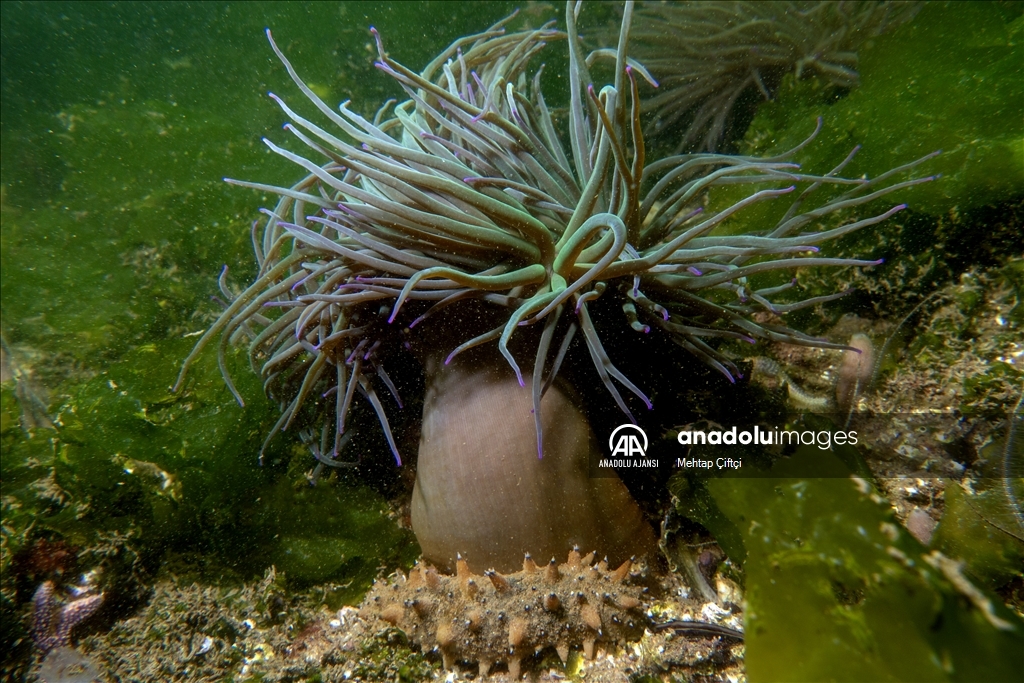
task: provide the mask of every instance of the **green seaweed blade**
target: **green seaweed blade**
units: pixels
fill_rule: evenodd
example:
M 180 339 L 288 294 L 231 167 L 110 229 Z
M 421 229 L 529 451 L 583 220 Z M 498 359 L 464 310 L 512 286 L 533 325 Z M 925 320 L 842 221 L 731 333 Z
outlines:
M 834 475 L 845 467 L 833 453 L 803 446 L 789 459 L 778 462 L 766 478 L 735 478 L 711 480 L 707 485 L 719 508 L 741 531 L 746 549 L 746 660 L 750 681 L 1020 681 L 1020 654 L 1024 649 L 1024 622 L 991 598 L 991 619 L 966 598 L 933 564 L 935 559 L 897 523 L 882 499 L 871 492 L 867 482 Z M 809 472 L 821 474 L 821 478 L 807 478 Z

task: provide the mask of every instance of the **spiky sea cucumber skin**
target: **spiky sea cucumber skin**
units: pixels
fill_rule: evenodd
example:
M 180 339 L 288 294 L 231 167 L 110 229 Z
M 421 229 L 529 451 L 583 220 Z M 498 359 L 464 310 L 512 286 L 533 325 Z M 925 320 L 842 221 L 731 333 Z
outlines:
M 365 618 L 377 618 L 402 630 L 413 643 L 419 644 L 424 652 L 438 650 L 447 669 L 458 661 L 477 662 L 481 675 L 487 675 L 494 663 L 506 663 L 512 676 L 518 678 L 524 659 L 552 646 L 564 662 L 572 649 L 581 649 L 591 659 L 598 644 L 639 640 L 647 623 L 644 599 L 645 589 L 630 582 L 631 561 L 611 571 L 605 561 L 594 563 L 594 552 L 583 558 L 575 548 L 562 565 L 553 560 L 546 566 L 538 566 L 527 554 L 522 571 L 505 576 L 489 570 L 482 575 L 472 575 L 465 560 L 458 558 L 456 576 L 439 575 L 432 567 L 416 565 L 407 577 L 400 571 L 385 580 L 377 581 L 365 599 L 360 614 Z

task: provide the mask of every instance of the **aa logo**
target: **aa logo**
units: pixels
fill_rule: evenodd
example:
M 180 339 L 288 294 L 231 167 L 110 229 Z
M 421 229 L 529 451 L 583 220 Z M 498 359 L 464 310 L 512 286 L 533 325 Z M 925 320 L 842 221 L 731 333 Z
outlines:
M 609 438 L 609 448 L 611 452 L 611 457 L 620 456 L 637 456 L 644 457 L 648 446 L 648 439 L 643 429 L 633 424 L 624 424 L 617 427 L 611 434 Z

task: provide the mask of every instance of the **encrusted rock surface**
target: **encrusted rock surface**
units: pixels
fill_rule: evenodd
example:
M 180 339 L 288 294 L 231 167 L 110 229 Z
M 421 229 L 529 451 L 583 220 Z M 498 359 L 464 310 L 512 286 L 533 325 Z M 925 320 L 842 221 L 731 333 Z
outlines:
M 584 557 L 575 548 L 561 565 L 553 559 L 545 566 L 538 566 L 528 554 L 525 558 L 522 571 L 506 575 L 489 570 L 482 575 L 473 574 L 464 558 L 458 558 L 456 576 L 440 575 L 433 567 L 417 565 L 407 577 L 399 571 L 386 581 L 378 581 L 364 601 L 359 615 L 365 619 L 377 618 L 400 629 L 425 652 L 439 650 L 446 668 L 452 668 L 457 661 L 475 662 L 485 676 L 494 664 L 505 663 L 513 679 L 519 676 L 524 660 L 549 647 L 555 649 L 564 663 L 572 650 L 581 648 L 588 659 L 592 659 L 599 644 L 640 640 L 647 623 L 645 599 L 646 589 L 638 585 L 630 571 L 636 566 L 628 560 L 617 568 L 609 568 L 605 561 L 595 562 L 594 552 Z

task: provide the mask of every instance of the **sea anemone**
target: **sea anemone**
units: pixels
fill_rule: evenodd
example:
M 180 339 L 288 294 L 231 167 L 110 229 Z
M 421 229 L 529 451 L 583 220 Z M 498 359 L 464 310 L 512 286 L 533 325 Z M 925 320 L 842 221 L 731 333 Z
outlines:
M 645 3 L 639 12 L 633 37 L 637 48 L 633 56 L 644 64 L 660 84 L 656 94 L 644 100 L 642 112 L 655 114 L 648 122 L 648 134 L 665 131 L 681 133 L 671 141 L 678 149 L 698 148 L 710 151 L 718 147 L 743 95 L 757 93 L 766 100 L 771 100 L 784 75 L 791 73 L 798 79 L 811 73 L 842 89 L 857 85 L 857 50 L 865 41 L 913 17 L 921 2 L 748 2 L 699 2 Z M 686 124 L 680 132 L 677 123 Z
M 281 196 L 277 206 L 252 228 L 259 276 L 246 290 L 232 299 L 186 360 L 176 387 L 200 352 L 216 338 L 225 382 L 241 404 L 225 366 L 225 348 L 236 339 L 249 337 L 249 357 L 283 412 L 271 433 L 297 428 L 317 460 L 313 480 L 326 467 L 347 466 L 348 416 L 358 392 L 375 411 L 397 464 L 402 461 L 379 393 L 385 389 L 398 401 L 398 390 L 382 365 L 384 355 L 415 347 L 425 328 L 433 328 L 431 341 L 420 345 L 429 376 L 412 523 L 428 558 L 448 567 L 471 544 L 470 562 L 507 566 L 486 541 L 474 546 L 468 536 L 500 534 L 520 563 L 523 549 L 563 555 L 567 541 L 627 556 L 651 545 L 653 536 L 621 482 L 598 484 L 585 473 L 587 454 L 596 450 L 593 432 L 556 377 L 579 332 L 602 384 L 628 419 L 634 419 L 622 386 L 650 408 L 646 394 L 617 368 L 590 313 L 593 306 L 617 307 L 625 324 L 640 334 L 662 333 L 734 382 L 741 372 L 717 343 L 723 339 L 764 340 L 843 348 L 779 325 L 752 320 L 758 310 L 777 315 L 837 298 L 843 293 L 778 304 L 770 300 L 794 283 L 754 289 L 750 279 L 760 273 L 814 266 L 871 266 L 878 262 L 816 256 L 817 245 L 887 219 L 904 205 L 843 222 L 839 218 L 894 191 L 929 179 L 894 180 L 921 160 L 871 179 L 839 176 L 849 157 L 824 176 L 805 175 L 788 159 L 802 147 L 770 160 L 700 153 L 646 160 L 636 79 L 643 69 L 627 60 L 632 5 L 627 3 L 616 51 L 585 56 L 576 33 L 579 4 L 567 4 L 565 34 L 550 27 L 509 33 L 500 24 L 479 35 L 459 39 L 417 74 L 389 57 L 375 29 L 379 69 L 406 90 L 406 102 L 385 104 L 370 121 L 342 103 L 336 112 L 307 87 L 270 36 L 271 46 L 300 90 L 331 125 L 323 128 L 270 94 L 292 121 L 284 127 L 322 160 L 317 162 L 265 139 L 270 149 L 305 169 L 307 176 L 288 189 L 235 179 L 228 182 Z M 569 45 L 567 127 L 562 133 L 541 91 L 539 71 L 527 77 L 530 59 L 556 39 Z M 745 207 L 787 195 L 795 198 L 781 219 L 758 234 L 716 235 L 713 231 Z M 702 203 L 710 189 L 741 184 L 757 190 L 726 208 L 711 211 Z M 571 531 L 590 524 L 603 528 L 625 518 L 625 540 Z M 518 496 L 520 509 L 547 501 L 551 506 L 532 516 L 486 505 Z M 464 351 L 489 344 L 500 352 L 456 368 Z M 491 424 L 462 425 L 470 405 L 486 405 Z M 429 441 L 448 426 L 493 436 L 487 440 L 442 434 Z M 597 88 L 590 69 L 611 66 L 610 83 Z M 544 521 L 548 542 L 529 535 L 539 518 Z M 543 481 L 574 472 L 561 491 Z M 439 506 L 447 510 L 442 521 L 428 517 Z M 478 402 L 459 399 L 485 388 Z M 431 414 L 450 405 L 453 414 Z

